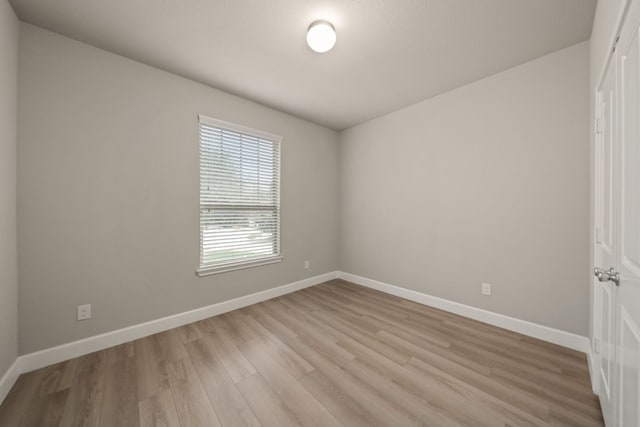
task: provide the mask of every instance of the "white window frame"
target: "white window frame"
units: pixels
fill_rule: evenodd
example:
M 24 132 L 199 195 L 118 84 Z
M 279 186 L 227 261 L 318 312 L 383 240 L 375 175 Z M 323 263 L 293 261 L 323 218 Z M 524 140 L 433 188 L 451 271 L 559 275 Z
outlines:
M 281 262 L 283 259 L 281 247 L 281 217 L 280 213 L 281 199 L 281 185 L 278 185 L 277 193 L 277 208 L 278 212 L 276 241 L 278 253 L 260 258 L 256 258 L 244 261 L 238 260 L 222 263 L 202 265 L 203 251 L 203 243 L 202 210 L 200 188 L 201 176 L 202 172 L 200 169 L 199 174 L 198 197 L 199 219 L 199 268 L 195 271 L 199 277 L 220 273 Z M 271 141 L 278 146 L 278 164 L 277 171 L 278 181 L 281 182 L 281 148 L 282 136 L 277 135 L 236 124 L 200 115 L 198 117 L 198 149 L 199 164 L 202 159 L 200 152 L 201 141 L 200 132 L 200 126 L 203 124 L 209 126 Z

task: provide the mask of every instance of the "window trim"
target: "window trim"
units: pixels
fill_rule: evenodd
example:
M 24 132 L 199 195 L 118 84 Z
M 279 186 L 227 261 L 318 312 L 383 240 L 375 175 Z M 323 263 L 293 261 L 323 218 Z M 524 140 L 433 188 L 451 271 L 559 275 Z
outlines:
M 196 270 L 197 277 L 202 277 L 211 275 L 260 266 L 282 262 L 284 258 L 282 255 L 279 255 L 246 261 L 240 261 L 222 264 L 211 267 L 200 268 Z
M 202 123 L 210 126 L 222 128 L 232 131 L 249 134 L 249 135 L 265 139 L 269 139 L 280 144 L 282 141 L 282 136 L 251 128 L 230 122 L 225 121 L 201 115 L 198 116 L 199 124 Z
M 281 206 L 281 176 L 282 136 L 266 132 L 229 122 L 201 115 L 198 115 L 198 147 L 200 147 L 200 125 L 206 125 L 256 137 L 270 140 L 279 145 L 279 155 L 277 173 L 280 184 L 278 188 L 278 205 L 279 211 Z M 277 241 L 278 253 L 260 258 L 255 258 L 244 261 L 232 261 L 212 266 L 208 266 L 204 267 L 200 266 L 196 269 L 196 276 L 201 277 L 238 270 L 282 262 L 284 258 L 282 254 L 281 245 L 281 213 L 278 217 L 278 226 Z M 198 254 L 199 259 L 202 255 L 201 252 L 201 237 L 200 191 L 198 191 L 198 233 L 199 237 Z M 200 182 L 201 177 L 199 171 L 198 178 L 198 182 Z M 200 162 L 200 150 L 198 150 L 198 157 Z

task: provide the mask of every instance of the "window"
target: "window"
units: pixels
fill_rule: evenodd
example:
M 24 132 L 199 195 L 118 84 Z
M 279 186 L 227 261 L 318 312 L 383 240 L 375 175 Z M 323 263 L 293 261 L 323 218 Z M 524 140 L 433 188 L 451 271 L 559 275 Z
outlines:
M 204 275 L 281 261 L 280 250 L 280 137 L 229 123 L 199 116 L 200 150 L 200 265 L 197 274 Z

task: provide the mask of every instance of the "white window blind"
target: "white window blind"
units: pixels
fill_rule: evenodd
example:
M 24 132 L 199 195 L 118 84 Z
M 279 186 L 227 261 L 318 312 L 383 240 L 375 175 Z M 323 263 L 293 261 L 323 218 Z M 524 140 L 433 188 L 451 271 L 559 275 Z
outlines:
M 229 123 L 200 116 L 200 264 L 198 275 L 208 274 L 280 261 L 280 137 Z

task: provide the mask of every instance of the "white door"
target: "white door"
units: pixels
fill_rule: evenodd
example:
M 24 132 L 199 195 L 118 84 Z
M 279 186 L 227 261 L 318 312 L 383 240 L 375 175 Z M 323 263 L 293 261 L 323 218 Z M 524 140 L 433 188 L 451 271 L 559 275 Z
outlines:
M 617 329 L 618 340 L 617 355 L 618 390 L 616 396 L 618 407 L 618 425 L 622 427 L 640 427 L 640 32 L 640 0 L 633 0 L 631 4 L 616 49 L 616 59 L 618 72 L 619 114 L 619 146 L 615 166 L 618 175 L 616 189 L 617 199 L 618 243 L 616 268 L 619 273 Z
M 597 93 L 596 186 L 596 259 L 598 281 L 595 288 L 597 371 L 595 380 L 606 426 L 640 427 L 640 31 L 640 0 L 631 0 L 610 63 Z
M 595 260 L 597 265 L 607 269 L 616 265 L 617 235 L 614 188 L 615 173 L 614 168 L 616 129 L 616 81 L 615 62 L 611 60 L 597 94 L 598 109 L 596 147 L 596 243 Z M 615 426 L 615 401 L 614 396 L 617 390 L 615 386 L 616 334 L 616 293 L 615 284 L 609 281 L 597 282 L 594 290 L 596 313 L 595 337 L 596 365 L 595 379 L 605 421 L 608 426 Z

